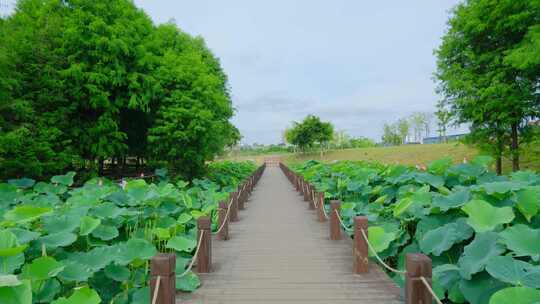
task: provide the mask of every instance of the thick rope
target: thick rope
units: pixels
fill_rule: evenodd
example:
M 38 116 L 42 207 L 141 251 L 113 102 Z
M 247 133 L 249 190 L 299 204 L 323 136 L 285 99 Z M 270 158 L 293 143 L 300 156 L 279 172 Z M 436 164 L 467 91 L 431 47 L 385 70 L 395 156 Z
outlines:
M 338 211 L 339 210 L 334 209 L 334 211 L 336 214 L 341 226 L 342 226 L 344 230 L 349 231 L 353 231 L 353 229 L 346 226 L 343 221 Z
M 181 274 L 176 277 L 182 277 L 189 273 L 194 265 L 196 259 L 198 255 L 202 241 L 205 231 L 206 230 L 201 230 L 201 236 L 200 234 L 198 245 L 195 253 L 187 269 Z
M 424 277 L 420 277 L 420 279 L 428 290 L 432 296 L 438 304 L 443 304 L 433 290 L 430 285 Z
M 229 216 L 232 204 L 232 200 L 234 199 L 231 199 L 229 203 L 225 217 L 223 222 L 217 231 L 212 233 L 212 235 L 216 235 L 220 233 L 226 224 Z
M 393 268 L 388 265 L 380 258 L 375 250 L 370 243 L 364 229 L 360 229 L 361 233 L 369 248 L 372 252 L 376 258 L 379 262 L 381 264 L 387 269 L 392 272 L 403 275 L 406 274 L 406 271 L 396 270 L 398 269 Z
M 157 299 L 159 291 L 161 279 L 161 276 L 157 276 L 157 280 L 156 283 L 152 300 L 152 304 L 156 304 Z

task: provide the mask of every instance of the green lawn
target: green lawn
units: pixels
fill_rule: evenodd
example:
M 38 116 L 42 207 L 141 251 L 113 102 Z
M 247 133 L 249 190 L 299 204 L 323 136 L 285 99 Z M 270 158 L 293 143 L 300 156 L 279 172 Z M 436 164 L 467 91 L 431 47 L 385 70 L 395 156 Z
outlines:
M 387 147 L 379 147 L 341 150 L 337 150 L 326 152 L 322 156 L 318 153 L 294 154 L 273 154 L 281 157 L 284 162 L 290 162 L 303 161 L 313 159 L 328 162 L 339 160 L 362 160 L 375 161 L 392 164 L 396 163 L 410 165 L 426 165 L 435 160 L 446 157 L 451 157 L 456 163 L 461 162 L 465 159 L 469 160 L 479 154 L 478 150 L 460 143 L 450 143 L 448 144 L 416 145 L 410 145 Z M 534 145 L 525 148 L 522 157 L 522 168 L 540 171 L 540 146 Z M 266 157 L 271 155 L 243 155 L 239 156 L 229 156 L 228 159 L 233 160 L 251 160 L 262 163 Z M 504 171 L 509 172 L 511 168 L 510 161 L 505 159 L 504 166 Z

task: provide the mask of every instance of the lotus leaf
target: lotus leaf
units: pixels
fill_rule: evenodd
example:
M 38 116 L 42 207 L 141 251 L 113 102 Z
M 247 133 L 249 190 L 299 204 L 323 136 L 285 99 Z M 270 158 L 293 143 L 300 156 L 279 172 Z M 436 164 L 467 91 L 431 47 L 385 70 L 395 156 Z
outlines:
M 478 233 L 494 230 L 498 225 L 509 223 L 514 219 L 514 214 L 511 207 L 502 207 L 500 208 L 494 207 L 489 203 L 482 200 L 472 200 L 466 204 L 461 209 L 469 215 L 467 222 Z

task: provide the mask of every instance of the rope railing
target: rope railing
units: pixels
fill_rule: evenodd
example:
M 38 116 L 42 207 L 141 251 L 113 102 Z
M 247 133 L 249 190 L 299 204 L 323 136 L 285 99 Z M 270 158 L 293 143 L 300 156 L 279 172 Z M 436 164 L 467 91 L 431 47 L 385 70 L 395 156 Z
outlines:
M 346 231 L 353 231 L 353 229 L 346 226 L 343 221 L 338 210 L 334 210 L 334 211 L 336 214 L 340 224 L 342 228 Z
M 198 255 L 202 242 L 203 237 L 205 232 L 205 230 L 201 230 L 201 231 L 197 247 L 194 255 L 187 269 L 181 274 L 176 277 L 182 277 L 189 273 L 192 269 L 194 265 L 196 259 Z
M 156 304 L 156 302 L 158 297 L 159 291 L 161 280 L 161 276 L 157 276 L 156 283 L 152 299 L 152 304 Z
M 362 237 L 363 237 L 368 246 L 370 250 L 378 261 L 381 264 L 387 269 L 392 272 L 402 275 L 406 275 L 406 271 L 396 270 L 398 269 L 393 268 L 384 262 L 377 253 L 369 241 L 364 229 L 360 229 Z
M 426 288 L 438 304 L 443 304 L 436 294 L 435 293 L 429 283 L 426 279 L 425 277 L 421 276 L 420 279 L 425 286 Z
M 224 218 L 223 222 L 217 231 L 212 233 L 212 235 L 216 235 L 220 233 L 227 223 L 227 222 L 230 212 L 233 200 L 232 198 L 229 202 L 226 214 Z

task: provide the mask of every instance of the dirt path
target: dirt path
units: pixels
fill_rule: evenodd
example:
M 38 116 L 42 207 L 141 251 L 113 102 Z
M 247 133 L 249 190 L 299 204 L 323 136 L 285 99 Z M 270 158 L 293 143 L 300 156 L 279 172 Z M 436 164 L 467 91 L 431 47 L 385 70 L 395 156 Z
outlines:
M 307 210 L 307 205 L 294 190 L 278 167 L 268 167 L 265 172 L 244 211 L 240 211 L 240 222 L 229 225 L 231 239 L 227 241 L 213 240 L 213 273 L 201 275 L 202 285 L 194 294 L 178 294 L 176 303 L 255 303 L 353 303 L 357 304 L 400 303 L 399 290 L 377 266 L 373 265 L 369 274 L 360 276 L 352 275 L 352 249 L 350 240 L 330 241 L 328 235 L 328 223 L 317 223 L 314 211 Z

